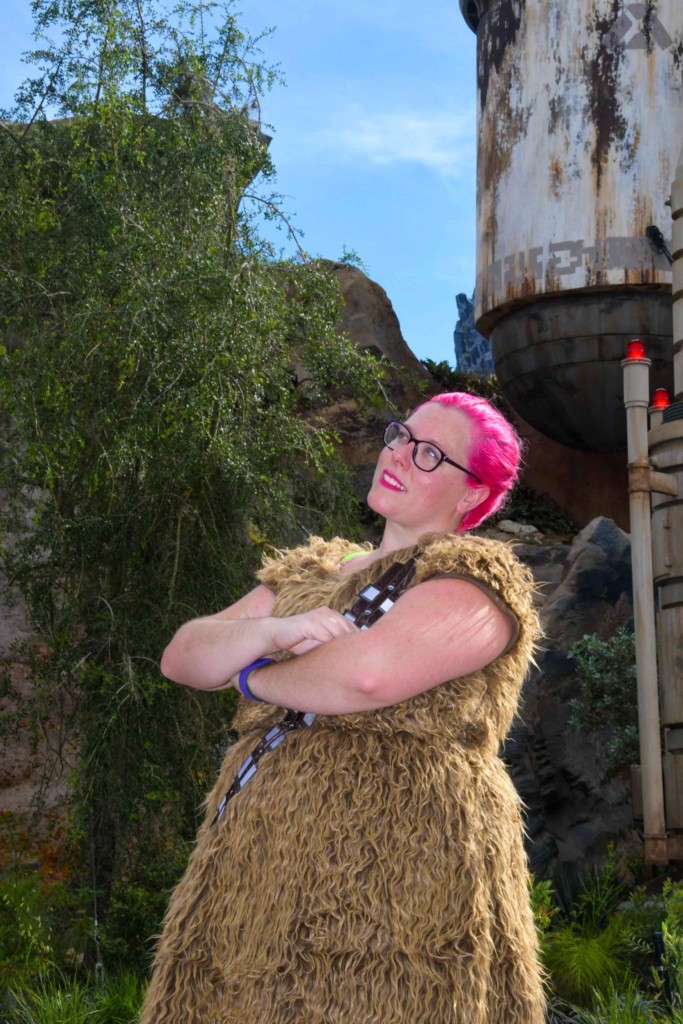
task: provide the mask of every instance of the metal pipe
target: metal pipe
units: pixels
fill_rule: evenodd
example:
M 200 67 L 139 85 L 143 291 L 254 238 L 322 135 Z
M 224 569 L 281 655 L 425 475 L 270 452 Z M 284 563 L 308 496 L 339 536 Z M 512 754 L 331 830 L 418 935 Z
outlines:
M 672 239 L 672 254 L 674 258 L 673 273 L 673 331 L 674 353 L 674 389 L 676 402 L 683 400 L 683 148 L 680 155 L 672 190 L 671 202 L 673 222 Z
M 651 533 L 650 486 L 650 467 L 648 450 L 649 359 L 631 356 L 622 361 L 627 422 L 627 431 L 634 612 L 636 639 L 636 667 L 643 810 L 646 861 L 666 861 L 666 841 L 658 689 Z

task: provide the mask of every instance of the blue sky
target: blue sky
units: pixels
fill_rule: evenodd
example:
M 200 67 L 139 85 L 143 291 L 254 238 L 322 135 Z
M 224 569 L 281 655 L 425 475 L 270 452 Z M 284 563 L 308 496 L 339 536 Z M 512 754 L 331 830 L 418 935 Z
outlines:
M 400 320 L 403 336 L 418 357 L 454 362 L 453 331 L 457 317 L 455 294 L 473 290 L 475 249 L 476 85 L 476 40 L 460 13 L 458 0 L 433 0 L 421 7 L 410 0 L 347 0 L 339 5 L 328 0 L 242 0 L 240 24 L 254 33 L 271 26 L 276 31 L 261 44 L 267 59 L 279 63 L 287 81 L 263 98 L 262 119 L 273 126 L 271 152 L 278 173 L 276 188 L 287 196 L 286 208 L 304 235 L 302 243 L 311 254 L 337 259 L 345 248 L 357 252 L 371 276 L 386 290 Z M 0 44 L 0 107 L 9 106 L 16 87 L 27 73 L 20 54 L 31 46 L 32 21 L 29 0 L 6 0 Z

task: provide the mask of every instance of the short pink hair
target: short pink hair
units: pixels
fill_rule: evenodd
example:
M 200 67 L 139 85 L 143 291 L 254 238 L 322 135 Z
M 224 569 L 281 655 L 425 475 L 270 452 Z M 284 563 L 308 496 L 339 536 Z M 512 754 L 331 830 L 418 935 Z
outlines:
M 497 409 L 485 399 L 465 392 L 454 392 L 436 395 L 423 405 L 437 402 L 448 407 L 460 410 L 469 419 L 472 430 L 472 439 L 467 462 L 468 467 L 490 490 L 488 497 L 463 517 L 457 532 L 463 532 L 479 525 L 503 506 L 509 492 L 518 479 L 522 454 L 522 442 L 513 427 Z M 474 491 L 480 486 L 472 477 L 467 477 L 468 483 Z

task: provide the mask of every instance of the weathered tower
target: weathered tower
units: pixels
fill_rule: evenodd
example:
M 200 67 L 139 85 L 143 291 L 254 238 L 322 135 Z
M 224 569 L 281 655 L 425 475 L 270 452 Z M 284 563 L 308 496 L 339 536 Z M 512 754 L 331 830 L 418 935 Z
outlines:
M 671 216 L 667 203 L 683 136 L 683 7 L 680 0 L 570 0 L 460 0 L 461 12 L 477 36 L 478 94 L 478 146 L 476 327 L 490 339 L 496 371 L 509 400 L 521 416 L 546 435 L 572 447 L 614 452 L 627 447 L 621 363 L 628 339 L 642 337 L 652 362 L 651 387 L 672 386 L 672 322 L 671 271 L 662 243 L 669 247 Z

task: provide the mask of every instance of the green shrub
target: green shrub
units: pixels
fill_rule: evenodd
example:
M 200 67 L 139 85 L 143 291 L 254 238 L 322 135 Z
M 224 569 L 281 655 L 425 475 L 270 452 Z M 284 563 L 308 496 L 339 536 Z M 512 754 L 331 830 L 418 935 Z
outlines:
M 89 1019 L 89 1024 L 133 1024 L 137 1020 L 144 995 L 146 985 L 136 974 L 125 972 L 112 978 L 107 978 L 104 985 L 96 989 L 93 999 L 91 1013 Z
M 103 963 L 108 971 L 128 971 L 140 975 L 146 973 L 152 959 L 154 937 L 159 934 L 163 917 L 168 905 L 169 896 L 183 872 L 190 852 L 190 844 L 181 844 L 162 858 L 138 867 L 138 871 L 134 879 L 118 880 L 114 883 L 101 933 L 101 951 Z
M 498 378 L 493 374 L 485 376 L 474 373 L 461 371 L 456 368 L 452 368 L 445 360 L 439 362 L 429 359 L 420 361 L 445 392 L 462 391 L 482 397 L 497 405 L 506 404 Z
M 592 1004 L 597 994 L 609 990 L 610 985 L 622 985 L 629 979 L 628 948 L 619 922 L 615 918 L 607 927 L 596 933 L 571 922 L 547 934 L 543 949 L 543 961 L 552 979 L 554 991 L 563 999 L 586 1006 Z
M 553 992 L 563 1000 L 589 1007 L 594 1004 L 596 993 L 607 993 L 612 985 L 626 984 L 630 976 L 629 947 L 629 931 L 616 911 L 628 891 L 619 874 L 614 850 L 610 849 L 604 865 L 583 876 L 565 869 L 557 872 L 552 889 L 543 891 L 545 900 L 551 897 L 550 925 L 540 932 L 542 960 L 549 975 Z
M 683 1024 L 683 883 L 665 879 L 662 890 L 652 892 L 640 884 L 630 894 L 617 866 L 612 848 L 603 866 L 582 877 L 574 867 L 564 866 L 553 880 L 533 881 L 531 895 L 543 961 L 550 978 L 549 1022 L 560 1024 Z M 664 953 L 661 963 L 655 954 L 655 933 L 662 934 Z
M 662 922 L 662 935 L 664 944 L 663 969 L 670 984 L 673 1008 L 683 1015 L 683 883 L 677 883 L 667 880 L 664 885 L 663 896 L 666 910 L 666 914 Z
M 569 648 L 569 653 L 576 663 L 576 675 L 579 686 L 579 696 L 570 701 L 571 714 L 570 723 L 575 728 L 594 731 L 608 730 L 609 736 L 606 748 L 606 766 L 609 773 L 614 774 L 639 761 L 635 649 L 635 637 L 631 631 L 623 627 L 607 640 L 601 640 L 595 635 L 586 635 Z
M 0 1006 L 7 1003 L 8 993 L 20 991 L 58 972 L 70 973 L 80 964 L 91 927 L 91 920 L 85 910 L 83 893 L 70 891 L 63 883 L 45 883 L 36 872 L 27 873 L 18 870 L 7 873 L 0 881 Z
M 10 990 L 20 988 L 31 979 L 51 970 L 56 966 L 55 940 L 44 893 L 35 877 L 10 876 L 0 881 L 0 997 Z

